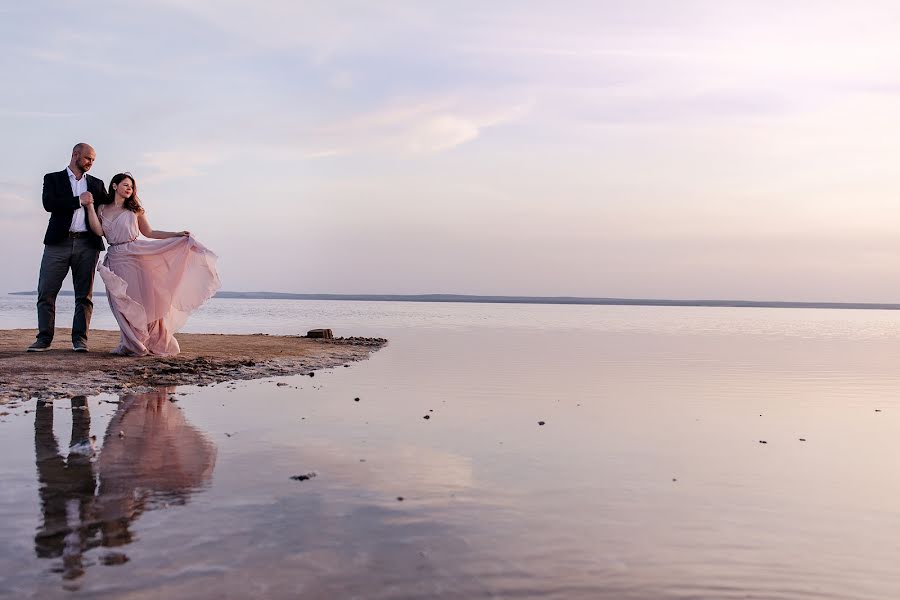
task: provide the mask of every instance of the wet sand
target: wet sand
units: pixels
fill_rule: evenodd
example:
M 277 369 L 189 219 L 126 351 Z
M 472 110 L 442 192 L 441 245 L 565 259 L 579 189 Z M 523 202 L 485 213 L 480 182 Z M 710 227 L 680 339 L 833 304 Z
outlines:
M 32 329 L 0 329 L 0 404 L 14 403 L 32 398 L 66 398 L 78 395 L 94 395 L 100 393 L 143 392 L 160 385 L 202 385 L 231 380 L 243 380 L 285 375 L 311 374 L 316 370 L 344 365 L 364 359 L 387 342 L 381 338 L 340 338 L 331 340 L 313 339 L 300 336 L 197 334 L 177 334 L 182 351 L 177 357 L 124 357 L 111 354 L 119 339 L 119 331 L 91 330 L 88 353 L 77 353 L 71 350 L 69 329 L 58 329 L 51 350 L 41 353 L 26 353 L 25 348 L 33 342 L 36 331 Z

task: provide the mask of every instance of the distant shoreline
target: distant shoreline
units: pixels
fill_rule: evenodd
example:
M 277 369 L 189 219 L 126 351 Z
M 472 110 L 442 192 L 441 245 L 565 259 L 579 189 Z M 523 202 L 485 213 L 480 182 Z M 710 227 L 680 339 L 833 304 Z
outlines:
M 271 292 L 237 292 L 223 291 L 216 294 L 213 298 L 226 299 L 369 301 L 462 303 L 565 305 L 647 306 L 676 307 L 730 307 L 753 308 L 799 308 L 877 310 L 900 310 L 900 304 L 880 303 L 802 302 L 782 301 L 704 300 L 639 299 L 619 298 L 563 297 L 500 296 L 489 296 L 442 294 L 404 295 L 368 294 L 302 294 Z M 26 296 L 36 296 L 37 291 L 10 292 L 9 295 Z M 61 291 L 59 295 L 74 296 L 72 291 Z

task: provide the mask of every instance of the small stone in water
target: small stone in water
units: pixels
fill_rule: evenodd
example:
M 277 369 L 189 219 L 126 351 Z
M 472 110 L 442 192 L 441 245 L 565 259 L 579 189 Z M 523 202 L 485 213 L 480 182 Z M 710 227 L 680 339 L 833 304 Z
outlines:
M 101 557 L 101 561 L 103 565 L 110 566 L 119 565 L 127 563 L 130 560 L 126 554 L 115 552 L 111 552 Z

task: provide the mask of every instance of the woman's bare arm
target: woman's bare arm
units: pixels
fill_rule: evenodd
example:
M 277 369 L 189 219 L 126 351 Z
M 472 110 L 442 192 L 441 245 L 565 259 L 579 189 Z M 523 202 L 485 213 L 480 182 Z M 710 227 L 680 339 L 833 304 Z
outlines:
M 86 205 L 88 224 L 92 232 L 101 237 L 104 235 L 98 214 L 95 209 L 95 205 L 92 202 Z
M 144 212 L 137 214 L 138 225 L 141 234 L 150 239 L 166 239 L 174 237 L 185 237 L 190 235 L 189 231 L 173 232 L 154 230 L 149 223 Z

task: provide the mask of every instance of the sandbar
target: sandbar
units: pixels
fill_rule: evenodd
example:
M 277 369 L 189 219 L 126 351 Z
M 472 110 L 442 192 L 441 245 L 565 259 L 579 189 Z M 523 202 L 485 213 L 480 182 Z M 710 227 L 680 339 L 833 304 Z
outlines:
M 365 359 L 388 342 L 382 338 L 361 338 L 311 339 L 301 335 L 235 334 L 203 334 L 181 333 L 176 335 L 183 352 L 174 357 L 129 357 L 110 354 L 119 341 L 119 331 L 91 330 L 89 342 L 90 352 L 78 353 L 71 349 L 69 330 L 58 328 L 50 351 L 29 354 L 24 350 L 35 338 L 35 329 L 0 329 L 0 404 L 17 403 L 31 398 L 48 399 L 105 393 L 141 392 L 162 385 L 207 385 L 226 381 L 254 379 L 276 376 L 313 374 L 316 370 L 341 366 Z

